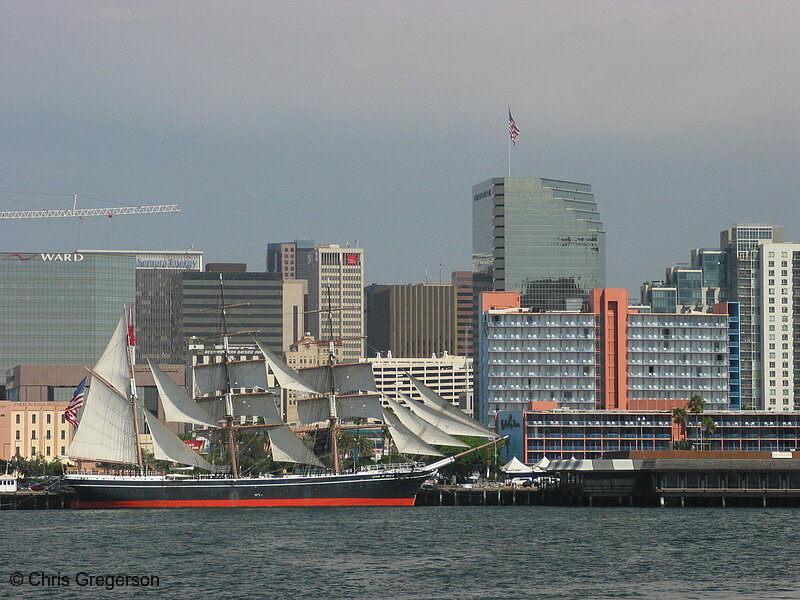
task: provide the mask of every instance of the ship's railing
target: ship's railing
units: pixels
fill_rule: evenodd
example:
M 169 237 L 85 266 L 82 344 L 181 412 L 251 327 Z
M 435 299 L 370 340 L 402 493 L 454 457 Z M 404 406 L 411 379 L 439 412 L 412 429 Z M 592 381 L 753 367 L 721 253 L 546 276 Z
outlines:
M 413 462 L 406 462 L 402 463 L 384 463 L 382 464 L 378 463 L 359 467 L 358 472 L 381 471 L 405 471 L 419 469 L 423 467 L 425 463 Z

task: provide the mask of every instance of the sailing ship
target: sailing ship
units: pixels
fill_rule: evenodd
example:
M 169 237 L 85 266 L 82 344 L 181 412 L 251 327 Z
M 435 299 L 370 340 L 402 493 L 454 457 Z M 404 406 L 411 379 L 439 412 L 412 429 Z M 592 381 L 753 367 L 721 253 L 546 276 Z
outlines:
M 228 465 L 213 464 L 186 444 L 148 411 L 140 405 L 133 373 L 136 352 L 131 310 L 122 316 L 105 351 L 91 371 L 92 378 L 81 418 L 68 453 L 70 459 L 112 463 L 120 468 L 114 473 L 72 472 L 63 476 L 63 483 L 74 491 L 73 508 L 352 506 L 411 506 L 423 482 L 460 456 L 496 443 L 500 438 L 416 379 L 410 379 L 424 401 L 403 398 L 404 405 L 387 397 L 382 405 L 369 363 L 341 363 L 296 371 L 254 339 L 260 353 L 248 358 L 231 355 L 228 332 L 223 332 L 221 361 L 193 365 L 192 397 L 155 365 L 150 365 L 167 422 L 185 423 L 224 433 Z M 345 425 L 349 420 L 387 429 L 400 454 L 441 457 L 433 463 L 374 464 L 345 472 L 341 466 L 337 441 L 340 430 L 360 425 Z M 267 432 L 274 462 L 294 464 L 293 473 L 240 474 L 236 458 L 236 434 L 240 417 L 256 417 Z M 330 436 L 331 466 L 327 467 L 281 418 L 267 375 L 271 372 L 281 389 L 292 390 L 298 397 L 298 426 L 314 430 L 326 426 Z M 141 447 L 139 415 L 143 415 L 152 438 L 153 457 L 191 467 L 200 474 L 189 476 L 186 472 L 148 473 Z M 484 437 L 492 441 L 445 458 L 434 445 L 469 447 L 453 435 Z

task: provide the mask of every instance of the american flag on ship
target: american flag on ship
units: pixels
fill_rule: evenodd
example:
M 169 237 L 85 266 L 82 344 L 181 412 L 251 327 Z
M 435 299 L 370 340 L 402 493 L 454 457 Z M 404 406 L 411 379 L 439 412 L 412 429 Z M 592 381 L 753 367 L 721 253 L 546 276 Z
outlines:
M 85 376 L 77 387 L 65 411 L 65 419 L 74 426 L 78 427 L 77 412 L 83 406 L 87 379 Z
M 511 142 L 515 145 L 516 140 L 520 132 L 520 131 L 515 122 L 509 108 L 509 134 Z

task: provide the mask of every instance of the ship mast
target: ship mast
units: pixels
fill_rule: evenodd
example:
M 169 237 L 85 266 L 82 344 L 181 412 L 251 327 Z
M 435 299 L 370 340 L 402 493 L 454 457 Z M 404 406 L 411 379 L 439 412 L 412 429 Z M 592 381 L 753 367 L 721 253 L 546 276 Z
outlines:
M 338 418 L 336 408 L 336 393 L 333 372 L 334 340 L 329 340 L 329 373 L 331 385 L 331 390 L 329 396 L 329 407 L 330 412 L 329 421 L 329 426 L 331 439 L 332 465 L 335 474 L 340 474 L 341 470 L 338 446 Z
M 340 474 L 341 470 L 340 460 L 338 446 L 338 434 L 339 424 L 336 403 L 336 389 L 333 369 L 335 349 L 333 335 L 333 325 L 330 287 L 327 288 L 328 300 L 328 312 L 329 348 L 328 365 L 330 382 L 329 403 L 329 427 L 331 442 L 332 466 L 335 474 Z
M 231 470 L 231 475 L 236 480 L 239 476 L 233 425 L 234 415 L 232 391 L 230 385 L 229 364 L 230 360 L 229 351 L 229 340 L 226 323 L 226 308 L 224 300 L 223 277 L 220 272 L 220 293 L 224 357 L 223 355 L 223 360 L 225 375 L 225 390 L 224 394 L 227 443 L 229 451 Z
M 130 385 L 129 398 L 133 415 L 135 444 L 137 455 L 137 466 L 141 472 L 144 468 L 144 464 L 140 437 L 139 414 L 139 404 L 134 372 L 135 356 L 135 344 L 134 321 L 133 305 L 129 305 L 126 316 L 127 336 L 127 355 L 130 372 Z

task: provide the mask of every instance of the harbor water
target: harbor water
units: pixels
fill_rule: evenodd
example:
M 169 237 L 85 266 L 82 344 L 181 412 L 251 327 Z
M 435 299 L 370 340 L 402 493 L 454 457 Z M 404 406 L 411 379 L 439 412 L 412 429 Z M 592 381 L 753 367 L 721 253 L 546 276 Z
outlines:
M 678 509 L 515 506 L 511 507 L 457 507 L 179 510 L 55 511 L 5 511 L 0 514 L 0 598 L 30 598 L 77 599 L 116 598 L 331 599 L 364 598 L 406 599 L 653 598 L 663 599 L 800 598 L 798 545 L 800 509 Z

